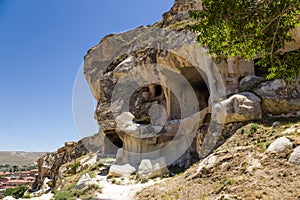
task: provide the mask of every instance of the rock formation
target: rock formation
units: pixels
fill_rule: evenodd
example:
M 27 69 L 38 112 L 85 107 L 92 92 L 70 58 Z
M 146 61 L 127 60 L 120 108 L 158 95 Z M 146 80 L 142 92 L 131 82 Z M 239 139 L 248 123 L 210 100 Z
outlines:
M 89 50 L 84 62 L 84 73 L 93 94 L 98 103 L 95 113 L 95 117 L 100 127 L 100 133 L 103 143 L 102 154 L 116 154 L 117 159 L 116 165 L 112 167 L 114 173 L 122 168 L 139 170 L 147 163 L 154 163 L 158 158 L 167 164 L 189 163 L 194 158 L 204 157 L 213 150 L 222 130 L 222 125 L 229 122 L 244 121 L 261 118 L 264 113 L 280 114 L 299 110 L 299 83 L 294 87 L 287 86 L 280 80 L 281 87 L 271 88 L 279 81 L 271 82 L 264 82 L 263 78 L 255 77 L 254 63 L 240 59 L 229 59 L 225 62 L 217 64 L 208 55 L 206 49 L 197 46 L 194 40 L 194 34 L 185 29 L 177 28 L 178 24 L 188 22 L 188 10 L 201 9 L 201 1 L 193 0 L 176 0 L 170 11 L 165 13 L 162 21 L 152 26 L 142 27 L 123 33 L 109 35 L 102 39 L 98 45 Z M 277 95 L 282 95 L 283 91 L 287 92 L 286 98 L 278 100 Z M 200 135 L 203 126 L 207 127 L 207 133 Z M 226 100 L 227 97 L 244 91 L 248 92 L 233 96 Z M 278 108 L 278 104 L 283 104 L 285 109 Z M 293 43 L 288 45 L 295 47 L 299 41 Z M 297 30 L 293 35 L 298 38 Z M 270 87 L 273 93 L 269 95 Z M 239 81 L 247 76 L 244 80 Z
M 40 189 L 44 182 L 46 178 L 51 179 L 51 187 L 55 187 L 56 186 L 56 182 L 60 179 L 59 175 L 60 173 L 60 169 L 63 165 L 76 159 L 88 153 L 88 151 L 85 147 L 82 142 L 66 142 L 64 147 L 59 148 L 56 152 L 51 153 L 43 155 L 38 161 L 38 165 L 39 171 L 37 179 L 35 185 L 33 189 Z

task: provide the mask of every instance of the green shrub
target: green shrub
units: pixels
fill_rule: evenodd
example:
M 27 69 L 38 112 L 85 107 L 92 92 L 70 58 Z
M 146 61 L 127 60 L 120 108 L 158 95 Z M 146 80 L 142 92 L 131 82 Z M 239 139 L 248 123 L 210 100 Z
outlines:
M 28 189 L 28 186 L 26 185 L 21 185 L 23 186 L 18 186 L 15 188 L 10 188 L 5 190 L 4 192 L 4 196 L 11 196 L 18 199 L 18 198 L 22 198 L 24 194 Z
M 75 162 L 77 163 L 71 164 L 67 167 L 69 168 L 69 173 L 74 174 L 76 174 L 77 170 L 81 164 L 79 163 L 81 162 Z
M 89 171 L 88 174 L 90 177 L 91 178 L 95 178 L 96 176 L 95 172 L 91 171 Z
M 249 134 L 252 135 L 253 134 L 258 130 L 259 126 L 256 124 L 252 124 L 249 130 Z
M 74 196 L 69 192 L 67 191 L 62 191 L 58 192 L 55 196 L 55 200 L 75 200 Z
M 31 199 L 32 198 L 30 194 L 28 192 L 27 194 L 25 193 L 22 198 L 27 199 Z
M 88 190 L 100 190 L 100 186 L 96 184 L 92 184 L 88 186 Z
M 145 178 L 144 177 L 141 181 L 142 184 L 146 183 L 150 180 L 146 178 Z

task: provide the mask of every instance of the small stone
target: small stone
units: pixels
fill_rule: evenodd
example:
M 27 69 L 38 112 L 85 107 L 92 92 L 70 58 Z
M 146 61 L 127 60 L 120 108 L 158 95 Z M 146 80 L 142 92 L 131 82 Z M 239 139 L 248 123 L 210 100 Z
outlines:
M 78 189 L 82 189 L 87 188 L 90 183 L 92 180 L 88 173 L 87 173 L 83 175 L 82 175 L 78 181 L 76 185 L 77 190 Z
M 299 146 L 295 148 L 290 157 L 288 161 L 288 162 L 298 165 L 300 165 L 300 146 Z
M 197 172 L 198 174 L 201 170 L 202 172 L 202 169 L 206 168 L 210 168 L 213 167 L 217 159 L 218 158 L 214 155 L 210 155 L 210 156 L 206 158 L 200 162 L 198 167 Z
M 294 128 L 296 127 L 293 127 L 289 128 L 281 133 L 284 135 L 288 135 L 291 134 L 298 132 L 296 133 L 300 133 L 300 129 Z
M 221 195 L 214 200 L 235 200 L 239 198 L 235 195 L 223 194 Z
M 284 137 L 281 137 L 277 139 L 272 143 L 271 144 L 266 151 L 267 152 L 273 152 L 278 153 L 282 152 L 286 149 L 292 149 L 293 145 L 293 144 L 288 138 Z
M 114 164 L 116 165 L 112 165 L 109 170 L 109 174 L 108 174 L 109 176 L 118 177 L 127 177 L 136 172 L 136 169 L 132 166 L 130 164 L 118 165 Z
M 281 122 L 275 121 L 272 125 L 273 128 L 278 127 L 281 125 Z

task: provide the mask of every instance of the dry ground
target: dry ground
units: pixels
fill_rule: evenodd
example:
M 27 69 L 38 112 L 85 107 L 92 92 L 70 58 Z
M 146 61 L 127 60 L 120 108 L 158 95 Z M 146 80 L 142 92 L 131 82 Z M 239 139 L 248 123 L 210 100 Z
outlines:
M 211 159 L 212 160 L 216 159 L 213 164 L 207 165 L 199 172 L 199 163 L 195 164 L 185 172 L 167 180 L 138 192 L 135 198 L 141 200 L 168 199 L 181 200 L 204 199 L 240 199 L 300 199 L 300 166 L 294 165 L 287 162 L 291 149 L 279 154 L 266 153 L 265 150 L 276 138 L 283 136 L 282 132 L 291 127 L 296 127 L 300 128 L 300 119 L 265 119 L 264 121 L 249 123 L 235 131 L 235 125 L 229 125 L 228 130 L 232 129 L 233 133 L 227 132 L 228 137 L 232 135 L 224 144 L 217 149 Z M 300 145 L 300 133 L 291 133 L 285 136 L 292 140 L 294 147 Z M 276 128 L 272 127 L 272 123 L 276 120 L 281 121 L 282 125 Z

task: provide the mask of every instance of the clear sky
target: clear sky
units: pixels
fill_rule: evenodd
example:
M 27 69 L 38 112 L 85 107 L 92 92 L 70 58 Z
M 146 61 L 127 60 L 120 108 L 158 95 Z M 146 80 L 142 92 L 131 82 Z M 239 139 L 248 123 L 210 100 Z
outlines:
M 79 139 L 73 119 L 72 106 L 72 91 L 77 72 L 82 64 L 84 56 L 88 49 L 98 44 L 101 38 L 110 33 L 118 33 L 144 25 L 152 24 L 160 20 L 163 13 L 171 8 L 173 0 L 86 0 L 0 0 L 0 135 L 0 150 L 49 151 L 53 151 L 68 141 L 75 141 Z

